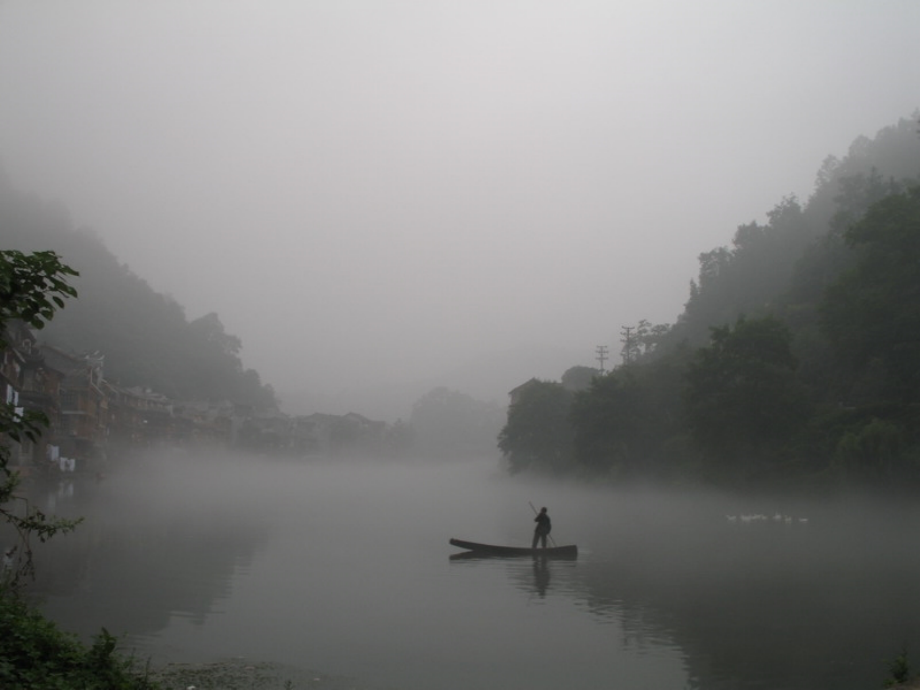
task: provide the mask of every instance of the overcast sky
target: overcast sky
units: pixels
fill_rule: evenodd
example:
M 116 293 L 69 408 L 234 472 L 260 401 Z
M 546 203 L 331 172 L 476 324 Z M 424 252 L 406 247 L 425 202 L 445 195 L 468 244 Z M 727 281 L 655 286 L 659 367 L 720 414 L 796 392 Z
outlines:
M 561 370 L 544 371 L 535 358 L 532 375 L 557 379 L 568 364 L 593 365 L 596 345 L 617 351 L 620 327 L 644 319 L 669 324 L 681 310 L 701 252 L 729 243 L 738 224 L 760 219 L 787 194 L 807 200 L 823 158 L 844 155 L 851 141 L 911 115 L 920 103 L 920 3 L 916 0 L 630 0 L 414 0 L 161 0 L 0 0 L 0 159 L 17 188 L 64 201 L 76 224 L 94 228 L 114 253 L 157 290 L 175 296 L 191 319 L 216 310 L 228 331 L 242 337 L 244 362 L 281 392 L 310 389 L 318 404 L 363 410 L 340 396 L 415 380 L 449 383 L 444 373 L 473 358 L 505 350 L 558 348 L 572 353 Z

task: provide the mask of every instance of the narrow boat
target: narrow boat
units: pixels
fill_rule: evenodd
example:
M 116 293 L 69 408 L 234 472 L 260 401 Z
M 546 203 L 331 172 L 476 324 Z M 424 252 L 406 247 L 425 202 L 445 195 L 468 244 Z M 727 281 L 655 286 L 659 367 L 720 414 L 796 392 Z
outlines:
M 458 554 L 462 556 L 475 557 L 497 556 L 502 557 L 510 557 L 531 556 L 564 559 L 577 559 L 577 545 L 569 545 L 541 548 L 516 547 L 484 544 L 450 538 L 449 543 L 454 546 L 468 550 L 469 554 Z

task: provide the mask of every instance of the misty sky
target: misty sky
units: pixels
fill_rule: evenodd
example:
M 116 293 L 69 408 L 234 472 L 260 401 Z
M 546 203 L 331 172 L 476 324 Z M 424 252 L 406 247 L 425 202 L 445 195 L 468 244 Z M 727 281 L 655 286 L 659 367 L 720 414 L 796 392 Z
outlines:
M 681 310 L 701 252 L 728 243 L 738 224 L 758 219 L 789 193 L 806 201 L 823 158 L 844 155 L 851 141 L 911 115 L 920 103 L 920 3 L 915 0 L 697 1 L 390 0 L 196 0 L 149 2 L 118 0 L 0 0 L 0 158 L 16 188 L 63 200 L 77 224 L 94 228 L 114 253 L 157 290 L 175 296 L 191 319 L 216 310 L 228 331 L 243 338 L 243 360 L 280 392 L 310 389 L 316 399 L 412 379 L 463 386 L 438 377 L 473 357 L 502 350 L 561 348 L 572 353 L 561 369 L 531 373 L 555 379 L 570 364 L 592 365 L 597 344 L 617 351 L 619 327 L 639 321 L 672 322 Z

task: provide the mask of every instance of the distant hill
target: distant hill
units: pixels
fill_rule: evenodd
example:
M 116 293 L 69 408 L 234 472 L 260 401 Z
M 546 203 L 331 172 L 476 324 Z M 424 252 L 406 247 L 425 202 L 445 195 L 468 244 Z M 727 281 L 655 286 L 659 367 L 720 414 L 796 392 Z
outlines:
M 767 224 L 752 223 L 738 226 L 729 244 L 700 253 L 700 274 L 693 284 L 683 311 L 665 341 L 670 346 L 685 340 L 694 346 L 708 342 L 711 327 L 730 323 L 740 316 L 767 313 L 790 301 L 814 300 L 840 267 L 831 268 L 819 285 L 815 280 L 817 267 L 808 262 L 836 250 L 827 243 L 839 244 L 842 232 L 863 214 L 868 207 L 893 189 L 898 181 L 917 179 L 920 174 L 920 127 L 916 119 L 904 119 L 878 132 L 873 139 L 863 136 L 856 138 L 843 158 L 828 156 L 817 172 L 815 190 L 809 199 L 784 198 L 769 212 Z M 807 283 L 811 284 L 809 296 L 801 292 Z
M 301 388 L 279 387 L 277 393 L 287 411 L 306 414 L 318 409 L 337 414 L 356 411 L 374 418 L 392 422 L 399 418 L 406 420 L 414 403 L 423 395 L 435 388 L 444 387 L 467 394 L 479 401 L 504 405 L 508 404 L 508 391 L 532 377 L 558 379 L 574 362 L 587 360 L 581 354 L 565 349 L 549 349 L 536 345 L 486 353 L 462 362 L 435 375 L 416 379 L 401 377 L 396 380 L 371 385 L 333 390 L 321 390 L 314 386 Z M 353 409 L 359 400 L 360 409 Z
M 622 480 L 714 481 L 748 487 L 763 485 L 827 485 L 841 480 L 915 486 L 920 482 L 920 312 L 920 129 L 916 114 L 878 132 L 874 138 L 857 137 L 844 158 L 828 157 L 818 171 L 814 192 L 807 201 L 784 197 L 767 215 L 767 222 L 739 225 L 728 244 L 701 253 L 699 274 L 676 324 L 638 324 L 627 362 L 573 395 L 557 383 L 530 386 L 511 410 L 500 440 L 512 468 L 576 474 L 590 472 Z
M 68 352 L 99 352 L 105 357 L 104 376 L 118 385 L 147 387 L 177 400 L 227 400 L 261 409 L 275 406 L 273 388 L 262 383 L 256 370 L 244 369 L 238 356 L 241 344 L 238 338 L 225 332 L 217 314 L 209 314 L 192 321 L 187 320 L 183 307 L 172 298 L 156 292 L 113 255 L 96 234 L 86 228 L 74 228 L 67 209 L 58 203 L 45 201 L 33 194 L 21 193 L 10 186 L 5 175 L 0 170 L 0 234 L 4 248 L 23 251 L 54 250 L 65 263 L 81 273 L 71 283 L 79 292 L 40 334 L 42 339 Z

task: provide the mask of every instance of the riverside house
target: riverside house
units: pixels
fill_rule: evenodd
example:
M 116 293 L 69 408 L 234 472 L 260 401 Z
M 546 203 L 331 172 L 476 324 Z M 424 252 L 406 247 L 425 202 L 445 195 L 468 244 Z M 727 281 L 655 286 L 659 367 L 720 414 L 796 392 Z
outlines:
M 200 446 L 240 449 L 260 454 L 305 458 L 318 455 L 347 456 L 354 454 L 374 454 L 386 444 L 387 425 L 353 413 L 342 415 L 315 414 L 293 418 L 276 409 L 259 411 L 227 401 L 178 402 L 148 388 L 121 386 L 104 378 L 105 357 L 100 353 L 78 354 L 37 342 L 32 330 L 22 322 L 8 323 L 4 337 L 8 346 L 0 352 L 0 396 L 18 415 L 30 410 L 42 413 L 50 423 L 38 440 L 16 443 L 7 438 L 13 464 L 19 472 L 102 472 L 110 462 L 134 450 L 156 448 L 189 448 Z

